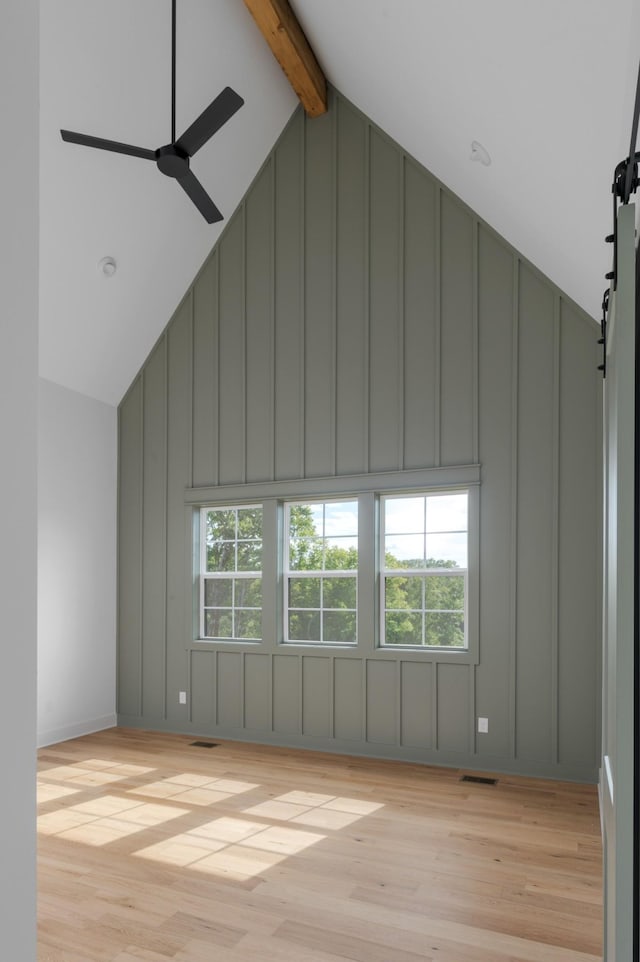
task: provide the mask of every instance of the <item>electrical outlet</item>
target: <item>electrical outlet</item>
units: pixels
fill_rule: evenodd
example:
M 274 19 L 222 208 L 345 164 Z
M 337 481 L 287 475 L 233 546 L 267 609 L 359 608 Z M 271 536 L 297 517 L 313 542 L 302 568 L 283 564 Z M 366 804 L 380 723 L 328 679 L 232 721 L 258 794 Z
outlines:
M 181 704 L 186 705 L 187 701 L 187 695 L 186 691 L 180 691 L 179 694 L 179 704 Z
M 478 733 L 488 733 L 489 728 L 488 727 L 488 718 L 484 717 L 478 717 L 477 722 L 477 729 Z

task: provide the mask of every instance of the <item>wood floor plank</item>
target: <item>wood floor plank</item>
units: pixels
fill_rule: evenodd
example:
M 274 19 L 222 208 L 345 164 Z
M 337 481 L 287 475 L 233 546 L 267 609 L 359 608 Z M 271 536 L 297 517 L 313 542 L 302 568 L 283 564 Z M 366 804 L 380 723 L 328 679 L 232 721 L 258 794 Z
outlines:
M 600 829 L 596 789 L 592 786 L 498 775 L 494 787 L 462 782 L 457 770 L 227 742 L 207 751 L 193 747 L 188 736 L 113 729 L 43 749 L 39 767 L 39 962 L 270 962 L 597 962 L 601 957 L 602 902 Z

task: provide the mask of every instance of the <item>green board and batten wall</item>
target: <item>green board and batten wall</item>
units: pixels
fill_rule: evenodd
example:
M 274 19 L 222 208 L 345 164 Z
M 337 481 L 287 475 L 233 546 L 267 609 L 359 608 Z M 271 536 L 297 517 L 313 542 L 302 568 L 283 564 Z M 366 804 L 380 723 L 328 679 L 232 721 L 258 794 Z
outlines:
M 600 634 L 600 386 L 595 324 L 478 217 L 334 91 L 328 115 L 309 121 L 297 111 L 119 407 L 119 568 L 118 719 L 124 725 L 521 773 L 596 780 L 599 750 Z M 192 626 L 190 514 L 194 488 L 261 483 L 480 464 L 479 658 L 433 657 L 427 652 L 288 648 L 281 645 L 199 644 Z M 478 715 L 489 717 L 489 733 L 475 733 Z M 188 691 L 188 705 L 178 704 L 178 691 Z

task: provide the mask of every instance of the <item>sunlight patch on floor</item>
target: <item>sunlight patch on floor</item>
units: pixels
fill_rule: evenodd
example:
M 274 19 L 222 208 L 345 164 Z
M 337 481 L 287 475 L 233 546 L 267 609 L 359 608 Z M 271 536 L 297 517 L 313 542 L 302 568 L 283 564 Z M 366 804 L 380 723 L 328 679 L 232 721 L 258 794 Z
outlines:
M 60 785 L 54 785 L 41 782 L 37 782 L 37 803 L 41 804 L 79 793 L 80 789 L 67 787 Z
M 188 813 L 187 809 L 138 802 L 115 796 L 105 796 L 39 816 L 37 824 L 38 831 L 47 835 L 57 835 L 62 838 L 95 846 L 101 846 L 136 833 L 146 828 L 158 826 Z
M 222 778 L 212 779 L 206 776 L 201 776 L 189 773 L 184 773 L 128 790 L 130 794 L 172 799 L 179 802 L 202 806 L 214 805 L 231 797 L 258 788 L 257 784 Z
M 139 857 L 182 867 L 189 867 L 212 874 L 222 874 L 238 879 L 252 878 L 291 855 L 296 854 L 324 839 L 327 836 L 279 826 L 268 827 L 261 823 L 231 818 L 220 818 L 179 835 L 147 847 L 134 853 Z

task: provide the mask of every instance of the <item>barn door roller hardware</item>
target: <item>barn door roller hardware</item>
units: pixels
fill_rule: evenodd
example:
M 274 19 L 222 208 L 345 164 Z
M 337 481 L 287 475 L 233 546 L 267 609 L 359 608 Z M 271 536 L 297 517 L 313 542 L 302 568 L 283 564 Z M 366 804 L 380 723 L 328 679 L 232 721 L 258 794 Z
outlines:
M 607 314 L 610 300 L 609 293 L 611 289 L 615 290 L 617 282 L 617 214 L 619 204 L 626 205 L 630 202 L 631 195 L 636 192 L 640 184 L 640 178 L 638 174 L 638 163 L 640 159 L 640 153 L 635 150 L 637 140 L 640 117 L 640 65 L 639 65 L 629 151 L 628 156 L 616 165 L 611 189 L 613 198 L 613 232 L 605 237 L 605 243 L 613 243 L 613 268 L 604 277 L 612 283 L 605 292 L 602 304 L 603 316 L 601 323 L 601 336 L 598 343 L 603 345 L 603 362 L 598 368 L 606 377 L 606 338 Z

